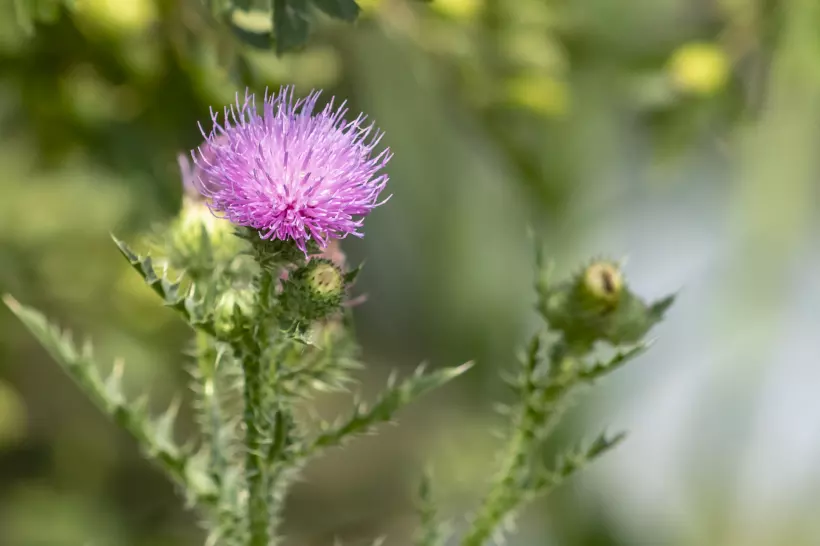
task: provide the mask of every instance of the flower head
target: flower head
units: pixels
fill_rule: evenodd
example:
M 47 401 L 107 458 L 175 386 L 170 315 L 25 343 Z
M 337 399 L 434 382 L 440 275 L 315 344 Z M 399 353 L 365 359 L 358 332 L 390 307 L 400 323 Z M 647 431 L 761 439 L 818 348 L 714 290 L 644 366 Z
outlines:
M 345 121 L 345 102 L 334 108 L 333 100 L 319 112 L 314 112 L 320 92 L 313 92 L 305 98 L 294 100 L 293 88 L 282 88 L 278 94 L 266 94 L 261 114 L 257 111 L 254 96 L 246 93 L 243 103 L 225 109 L 222 124 L 218 123 L 218 113 L 211 112 L 213 127 L 209 134 L 202 132 L 206 142 L 192 154 L 195 166 L 188 174 L 193 185 L 206 198 L 212 211 L 236 224 L 258 230 L 262 239 L 292 240 L 307 255 L 307 242 L 313 238 L 323 250 L 331 239 L 340 239 L 350 235 L 361 237 L 362 218 L 382 202 L 377 201 L 389 178 L 380 172 L 392 156 L 388 148 L 376 155 L 375 149 L 384 134 L 372 125 L 364 125 L 366 116 L 360 115 L 353 121 Z

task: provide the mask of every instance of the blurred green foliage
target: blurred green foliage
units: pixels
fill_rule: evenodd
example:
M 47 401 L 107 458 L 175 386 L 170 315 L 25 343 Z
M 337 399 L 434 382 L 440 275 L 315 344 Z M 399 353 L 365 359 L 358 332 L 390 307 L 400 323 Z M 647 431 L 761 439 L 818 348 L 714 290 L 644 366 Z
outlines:
M 531 318 L 526 223 L 546 234 L 550 250 L 560 263 L 576 264 L 585 237 L 611 219 L 614 206 L 627 206 L 608 183 L 615 173 L 634 180 L 643 191 L 663 191 L 696 153 L 736 163 L 743 180 L 735 189 L 739 246 L 759 258 L 749 263 L 770 272 L 779 262 L 764 253 L 787 250 L 795 232 L 809 224 L 818 94 L 817 6 L 809 0 L 712 0 L 575 0 L 359 0 L 362 12 L 355 26 L 320 16 L 306 47 L 286 55 L 249 46 L 197 0 L 76 0 L 61 4 L 37 1 L 49 12 L 28 31 L 16 18 L 11 0 L 0 7 L 0 289 L 95 338 L 104 361 L 121 355 L 130 363 L 128 393 L 150 389 L 160 401 L 183 384 L 187 332 L 173 314 L 162 308 L 111 247 L 108 232 L 131 238 L 173 218 L 182 204 L 175 156 L 199 144 L 198 120 L 206 120 L 209 106 L 222 107 L 247 85 L 257 90 L 293 82 L 301 92 L 316 86 L 343 97 L 378 121 L 396 155 L 391 167 L 393 200 L 367 220 L 367 239 L 345 246 L 352 259 L 369 258 L 360 283 L 371 299 L 356 312 L 370 363 L 364 386 L 380 383 L 385 369 L 431 357 L 437 362 L 478 359 L 474 381 L 436 398 L 399 428 L 313 466 L 291 500 L 288 533 L 295 545 L 328 544 L 335 535 L 354 540 L 378 535 L 407 536 L 417 458 L 433 453 L 448 502 L 459 505 L 480 486 L 493 445 L 485 433 L 494 419 L 483 401 L 498 389 L 493 363 L 505 360 Z M 87 403 L 8 312 L 0 315 L 0 544 L 12 546 L 179 545 L 202 541 L 194 521 L 181 511 L 169 484 L 140 459 L 133 445 Z M 608 522 L 600 501 L 569 487 L 536 514 L 536 526 L 556 544 L 601 545 L 633 543 Z M 714 523 L 714 541 L 682 532 L 670 544 L 745 544 Z M 331 413 L 342 401 L 329 397 L 317 400 L 316 412 Z M 814 544 L 784 530 L 782 544 Z M 522 545 L 546 543 L 523 532 Z M 641 543 L 667 543 L 651 533 Z M 702 518 L 720 518 L 707 505 Z

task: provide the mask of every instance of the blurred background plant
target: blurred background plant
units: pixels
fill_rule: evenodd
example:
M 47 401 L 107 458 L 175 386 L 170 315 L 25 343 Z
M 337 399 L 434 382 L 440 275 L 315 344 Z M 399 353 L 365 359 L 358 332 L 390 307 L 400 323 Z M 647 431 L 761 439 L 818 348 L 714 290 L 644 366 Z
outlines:
M 820 249 L 816 243 L 820 130 L 820 5 L 814 0 L 628 0 L 616 3 L 599 0 L 364 0 L 355 26 L 318 15 L 307 44 L 279 57 L 272 41 L 247 43 L 270 28 L 270 18 L 235 13 L 236 31 L 214 23 L 209 9 L 196 0 L 112 0 L 36 1 L 43 14 L 28 32 L 8 0 L 0 8 L 0 288 L 96 340 L 101 361 L 122 355 L 129 363 L 128 393 L 149 389 L 162 401 L 186 381 L 186 328 L 161 306 L 111 247 L 110 230 L 126 238 L 172 218 L 182 205 L 176 154 L 196 146 L 209 107 L 232 102 L 236 90 L 295 83 L 301 93 L 319 86 L 375 118 L 396 154 L 390 168 L 393 200 L 369 217 L 366 239 L 344 243 L 352 264 L 368 257 L 357 287 L 371 297 L 355 310 L 366 359 L 365 388 L 381 386 L 390 368 L 429 359 L 436 362 L 478 361 L 470 376 L 404 413 L 401 429 L 390 429 L 314 463 L 290 500 L 285 531 L 293 545 L 328 544 L 336 535 L 350 542 L 384 534 L 396 545 L 414 526 L 412 491 L 422 460 L 433 460 L 440 499 L 456 514 L 482 489 L 497 445 L 486 432 L 500 423 L 487 402 L 503 392 L 496 374 L 533 323 L 527 223 L 546 235 L 548 254 L 567 267 L 597 252 L 630 256 L 626 273 L 651 298 L 685 286 L 677 311 L 658 331 L 659 344 L 633 367 L 613 377 L 558 433 L 558 439 L 610 423 L 633 431 L 630 441 L 548 499 L 525 512 L 513 544 L 815 545 L 818 535 L 820 426 L 818 317 Z M 139 457 L 132 443 L 85 401 L 9 313 L 0 314 L 0 544 L 17 546 L 198 544 L 203 540 L 192 517 L 182 512 L 170 485 Z M 331 413 L 345 401 L 329 396 L 317 400 L 317 411 Z

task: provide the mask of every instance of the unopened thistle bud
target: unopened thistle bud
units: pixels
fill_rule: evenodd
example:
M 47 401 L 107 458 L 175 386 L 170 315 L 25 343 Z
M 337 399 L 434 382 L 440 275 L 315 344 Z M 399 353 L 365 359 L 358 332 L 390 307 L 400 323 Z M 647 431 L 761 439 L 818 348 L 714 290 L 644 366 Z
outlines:
M 588 266 L 582 273 L 579 285 L 580 290 L 588 297 L 592 300 L 603 303 L 613 305 L 617 303 L 622 293 L 624 287 L 623 276 L 617 264 L 605 261 L 597 261 Z
M 182 205 L 179 215 L 170 226 L 167 235 L 167 254 L 173 267 L 186 270 L 191 276 L 196 276 L 198 272 L 210 271 L 214 264 L 231 260 L 241 251 L 242 242 L 234 236 L 234 228 L 228 221 L 216 217 L 209 208 L 207 202 L 191 191 L 190 180 L 192 175 L 190 165 L 184 157 L 180 157 L 179 161 L 184 191 Z
M 204 202 L 191 199 L 186 196 L 183 200 L 183 204 L 180 213 L 176 235 L 188 246 L 195 249 L 201 245 L 202 233 L 203 228 L 211 246 L 220 246 L 233 236 L 233 228 L 230 223 L 215 217 Z
M 247 287 L 242 289 L 229 289 L 219 297 L 214 312 L 214 321 L 217 331 L 222 334 L 229 334 L 240 320 L 244 316 L 249 316 L 252 311 L 255 296 L 255 292 Z
M 304 266 L 297 269 L 291 273 L 283 284 L 280 300 L 289 322 L 297 322 L 303 323 L 319 320 L 327 317 L 339 309 L 344 298 L 345 288 L 344 276 L 340 269 L 327 259 L 314 259 Z
M 628 289 L 619 265 L 610 261 L 601 260 L 591 263 L 569 281 L 547 289 L 541 304 L 541 311 L 551 328 L 562 333 L 567 346 L 587 351 L 596 341 L 605 341 L 616 345 L 638 342 L 660 319 L 673 300 L 669 297 L 649 305 Z
M 311 293 L 317 300 L 328 301 L 335 301 L 340 299 L 343 288 L 343 278 L 341 273 L 331 262 L 317 262 L 315 267 L 311 268 L 307 274 L 307 284 Z

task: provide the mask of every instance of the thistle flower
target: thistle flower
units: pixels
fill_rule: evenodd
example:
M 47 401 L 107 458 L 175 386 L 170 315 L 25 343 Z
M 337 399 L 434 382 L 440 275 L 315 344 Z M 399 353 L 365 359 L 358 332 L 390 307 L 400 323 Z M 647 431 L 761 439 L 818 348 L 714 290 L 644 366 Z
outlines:
M 388 175 L 379 173 L 392 156 L 388 148 L 375 155 L 375 149 L 384 134 L 372 124 L 364 125 L 366 117 L 362 114 L 352 121 L 343 120 L 347 110 L 344 103 L 335 108 L 333 100 L 318 113 L 314 113 L 320 92 L 312 92 L 305 98 L 294 100 L 293 87 L 285 87 L 274 95 L 265 95 L 262 113 L 257 112 L 254 95 L 247 93 L 243 102 L 225 109 L 221 125 L 218 120 L 218 113 L 211 111 L 213 129 L 207 134 L 201 129 L 206 142 L 192 153 L 194 166 L 189 175 L 192 183 L 207 200 L 213 213 L 236 224 L 258 230 L 262 239 L 292 240 L 307 256 L 307 242 L 312 239 L 324 250 L 332 239 L 341 239 L 349 235 L 360 237 L 363 217 L 386 200 L 379 202 L 378 197 L 388 181 Z

